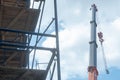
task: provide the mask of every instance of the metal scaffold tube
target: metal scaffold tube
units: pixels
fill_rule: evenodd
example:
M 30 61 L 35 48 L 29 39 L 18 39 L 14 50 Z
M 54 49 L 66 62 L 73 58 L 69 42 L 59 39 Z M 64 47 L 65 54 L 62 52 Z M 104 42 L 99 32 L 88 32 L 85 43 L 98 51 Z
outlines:
M 60 63 L 60 59 L 59 46 L 59 40 L 58 27 L 58 22 L 57 9 L 57 0 L 54 0 L 54 8 L 55 12 L 54 10 L 55 18 L 55 25 L 56 37 L 56 42 L 57 54 L 57 66 L 58 76 L 58 80 L 61 80 L 61 76 Z

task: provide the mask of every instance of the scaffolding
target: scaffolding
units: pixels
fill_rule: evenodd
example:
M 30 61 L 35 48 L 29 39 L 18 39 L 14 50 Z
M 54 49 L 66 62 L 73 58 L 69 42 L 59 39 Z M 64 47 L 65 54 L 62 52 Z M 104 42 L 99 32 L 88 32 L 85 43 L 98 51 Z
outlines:
M 47 7 L 46 6 L 46 2 L 50 0 L 47 0 L 21 0 L 0 0 L 0 80 L 53 80 L 55 75 L 55 80 L 61 80 L 60 63 L 59 43 L 58 28 L 57 6 L 57 0 L 52 0 L 52 6 L 51 8 Z M 44 60 L 37 60 L 36 57 L 37 56 L 45 55 L 43 51 L 45 51 L 45 54 L 49 54 L 49 58 L 47 61 L 43 59 Z M 45 41 L 51 38 L 55 40 L 56 41 L 53 41 L 51 45 L 54 44 L 54 47 L 50 47 L 47 43 L 45 46 L 42 45 L 44 42 Z M 45 15 L 50 8 L 52 12 L 53 10 L 53 14 L 51 18 L 50 16 L 50 22 L 45 22 L 48 16 Z M 41 24 L 44 22 L 45 24 L 46 25 Z M 47 58 L 48 58 L 48 56 L 43 56 Z M 30 57 L 31 53 L 33 55 Z M 42 61 L 44 62 L 39 62 Z

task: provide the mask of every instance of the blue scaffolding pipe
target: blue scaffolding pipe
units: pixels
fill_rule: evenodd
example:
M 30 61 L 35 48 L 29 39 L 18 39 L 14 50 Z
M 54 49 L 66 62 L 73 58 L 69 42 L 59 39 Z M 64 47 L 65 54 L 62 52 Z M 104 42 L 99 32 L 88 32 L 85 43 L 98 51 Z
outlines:
M 16 30 L 3 28 L 0 28 L 0 31 L 3 31 L 16 33 L 29 34 L 42 36 L 47 37 L 56 37 L 56 35 L 48 34 L 38 33 L 26 31 Z
M 24 48 L 34 49 L 47 50 L 51 50 L 49 51 L 54 50 L 56 49 L 53 48 L 41 47 L 28 46 L 19 44 L 12 44 L 8 43 L 0 42 L 0 46 L 4 46 L 8 47 L 6 46 L 16 48 L 26 49 Z

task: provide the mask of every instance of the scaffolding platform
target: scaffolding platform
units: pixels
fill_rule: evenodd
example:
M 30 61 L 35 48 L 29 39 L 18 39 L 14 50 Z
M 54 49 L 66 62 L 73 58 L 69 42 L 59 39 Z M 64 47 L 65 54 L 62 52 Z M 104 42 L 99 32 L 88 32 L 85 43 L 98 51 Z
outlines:
M 45 80 L 46 75 L 46 71 L 44 70 L 40 70 L 28 69 L 14 68 L 2 66 L 0 66 L 0 80 Z
M 29 7 L 29 9 L 21 7 L 7 6 L 1 5 L 0 8 L 0 29 L 9 29 L 7 30 L 11 29 L 15 31 L 18 30 L 25 31 L 34 32 L 34 30 L 35 30 L 38 19 L 39 13 L 40 11 L 37 9 L 30 9 Z M 24 67 L 26 66 L 28 62 L 27 63 L 28 55 L 28 50 L 24 50 L 27 48 L 24 48 L 24 49 L 20 51 L 21 47 L 20 49 L 18 46 L 14 47 L 14 49 L 18 49 L 15 51 L 12 51 L 6 50 L 11 48 L 11 47 L 8 46 L 6 47 L 7 46 L 0 46 L 0 48 L 6 48 L 8 49 L 5 50 L 2 50 L 0 49 L 0 65 L 2 65 L 14 67 Z M 23 46 L 27 45 L 27 41 L 28 39 L 26 35 L 27 34 L 24 34 L 16 32 L 12 32 L 0 31 L 0 44 L 2 45 L 3 43 L 5 44 L 12 45 L 10 44 Z M 18 52 L 17 50 L 19 50 L 19 51 Z
M 29 9 L 31 8 L 28 9 L 20 7 L 6 6 L 1 6 L 0 9 L 0 28 L 4 28 L 17 30 L 32 31 L 33 32 L 35 30 L 38 19 L 39 13 L 40 11 L 37 9 Z
M 45 10 L 46 7 L 45 0 L 0 0 L 0 80 L 52 80 L 55 75 L 58 80 L 61 80 L 60 70 L 59 45 L 58 27 L 57 12 L 57 4 L 56 0 L 52 2 L 54 2 L 54 7 L 50 9 L 55 11 L 54 12 L 51 13 L 50 22 L 48 22 L 45 20 L 47 16 L 46 12 L 50 14 L 49 12 Z M 40 51 L 46 54 L 46 53 L 51 55 L 50 56 L 48 60 L 40 60 L 37 62 L 36 56 L 39 51 Z M 55 46 L 51 48 L 52 47 L 42 45 L 44 41 L 48 39 L 49 41 L 49 38 L 54 38 L 55 40 Z M 54 33 L 55 31 L 55 34 L 52 34 L 51 29 Z M 48 57 L 47 55 L 43 56 L 44 57 Z M 44 14 L 44 10 L 46 11 Z M 42 23 L 46 22 L 45 23 L 45 24 Z M 55 74 L 56 72 L 57 74 L 57 75 Z M 35 64 L 36 61 L 36 66 Z

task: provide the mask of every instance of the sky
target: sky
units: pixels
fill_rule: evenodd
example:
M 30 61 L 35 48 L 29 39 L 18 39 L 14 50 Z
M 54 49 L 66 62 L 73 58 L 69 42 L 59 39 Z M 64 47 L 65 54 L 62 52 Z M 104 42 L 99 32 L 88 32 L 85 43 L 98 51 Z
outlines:
M 119 62 L 120 58 L 120 48 L 119 50 L 120 43 L 119 38 L 120 40 L 120 34 L 119 36 L 120 30 L 120 9 L 119 11 L 120 5 L 120 0 L 57 0 L 58 4 L 57 3 L 58 9 L 58 14 L 59 34 L 60 53 L 61 65 L 61 76 L 62 80 L 88 80 L 88 73 L 87 69 L 89 64 L 89 50 L 90 44 L 89 46 L 90 36 L 90 31 L 91 25 L 90 27 L 91 15 L 92 17 L 90 9 L 92 4 L 96 4 L 98 10 L 97 13 L 97 32 L 103 32 L 104 43 L 103 44 L 107 62 L 108 68 L 110 72 L 110 74 L 108 75 L 106 74 L 104 64 L 102 52 L 100 44 L 97 37 L 97 42 L 98 46 L 97 51 L 97 67 L 99 72 L 98 79 L 99 80 L 117 80 L 120 78 L 119 73 L 120 75 L 120 66 Z M 45 40 L 44 40 L 42 44 L 43 46 L 46 45 L 50 47 L 55 47 L 54 40 L 55 39 L 50 38 Z M 45 9 L 45 11 L 51 12 L 52 15 L 53 11 L 48 8 L 53 8 L 53 6 L 50 7 Z M 52 5 L 52 2 L 49 2 L 52 0 L 46 0 L 46 5 Z M 50 19 L 49 18 L 45 18 L 46 20 L 45 19 L 46 22 L 50 22 Z M 50 32 L 54 34 L 54 31 L 50 31 Z M 49 15 L 46 16 L 51 17 L 54 15 L 51 16 Z M 43 22 L 43 26 L 45 26 L 45 25 Z M 38 58 L 41 56 L 37 56 Z

